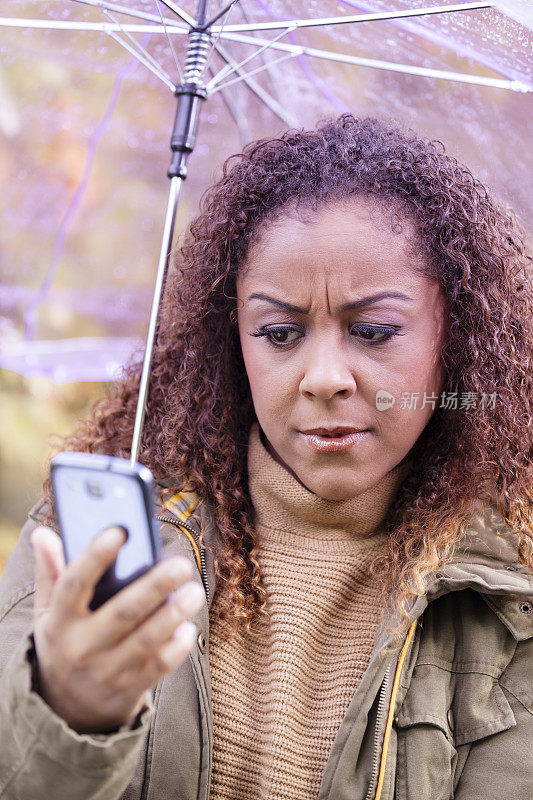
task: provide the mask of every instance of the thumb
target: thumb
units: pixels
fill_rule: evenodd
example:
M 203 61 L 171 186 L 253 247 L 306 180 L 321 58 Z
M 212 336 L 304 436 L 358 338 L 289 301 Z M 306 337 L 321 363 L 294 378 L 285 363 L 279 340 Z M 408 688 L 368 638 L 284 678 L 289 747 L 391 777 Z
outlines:
M 34 608 L 35 616 L 42 614 L 50 605 L 52 593 L 55 585 L 65 566 L 65 560 L 63 547 L 61 539 L 52 529 L 40 526 L 32 532 L 30 539 L 33 548 L 35 560 L 35 593 Z

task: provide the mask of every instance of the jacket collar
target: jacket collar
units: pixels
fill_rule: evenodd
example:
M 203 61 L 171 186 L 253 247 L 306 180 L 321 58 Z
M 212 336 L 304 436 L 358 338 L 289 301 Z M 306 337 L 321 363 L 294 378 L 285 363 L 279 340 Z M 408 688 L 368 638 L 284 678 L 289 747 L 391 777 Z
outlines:
M 533 638 L 533 573 L 520 562 L 518 554 L 519 538 L 506 523 L 497 510 L 490 506 L 484 506 L 468 526 L 464 536 L 450 560 L 436 571 L 426 574 L 426 590 L 424 594 L 414 598 L 408 611 L 410 622 L 419 619 L 429 604 L 445 594 L 469 589 L 478 592 L 517 641 Z M 394 641 L 389 632 L 390 625 L 397 622 L 394 613 L 388 612 L 385 616 L 376 641 L 374 651 Z
M 486 505 L 476 516 L 467 529 L 451 560 L 428 577 L 425 597 L 416 599 L 412 610 L 413 618 L 417 617 L 429 602 L 449 592 L 472 589 L 483 595 L 485 600 L 516 639 L 520 641 L 533 637 L 533 572 L 519 561 L 519 537 L 513 531 L 494 507 Z

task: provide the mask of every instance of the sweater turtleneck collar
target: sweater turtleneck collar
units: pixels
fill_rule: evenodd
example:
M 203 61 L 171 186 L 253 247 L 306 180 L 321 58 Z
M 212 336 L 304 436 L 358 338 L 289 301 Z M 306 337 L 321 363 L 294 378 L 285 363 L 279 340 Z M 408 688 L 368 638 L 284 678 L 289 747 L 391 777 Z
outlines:
M 303 536 L 308 538 L 337 540 L 367 537 L 377 532 L 400 485 L 409 471 L 409 462 L 402 462 L 385 475 L 377 484 L 353 498 L 345 500 L 329 500 L 321 498 L 306 488 L 284 467 L 274 459 L 263 444 L 259 424 L 256 419 L 250 429 L 247 459 L 249 488 L 258 524 L 267 528 Z

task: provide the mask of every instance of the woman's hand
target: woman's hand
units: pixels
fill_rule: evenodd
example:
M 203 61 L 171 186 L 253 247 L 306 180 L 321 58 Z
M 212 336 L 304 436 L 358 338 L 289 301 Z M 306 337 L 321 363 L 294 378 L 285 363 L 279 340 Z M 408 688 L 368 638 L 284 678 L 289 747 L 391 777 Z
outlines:
M 51 708 L 79 733 L 106 732 L 134 719 L 147 700 L 149 691 L 164 675 L 182 665 L 196 640 L 196 627 L 188 618 L 196 613 L 206 600 L 201 585 L 191 581 L 193 570 L 191 563 L 183 557 L 166 558 L 92 612 L 89 607 L 96 583 L 115 559 L 126 537 L 121 528 L 111 528 L 99 535 L 79 557 L 66 565 L 61 538 L 52 530 L 41 526 L 33 531 L 31 539 L 35 557 L 36 585 L 34 608 L 34 638 L 39 670 L 40 693 Z

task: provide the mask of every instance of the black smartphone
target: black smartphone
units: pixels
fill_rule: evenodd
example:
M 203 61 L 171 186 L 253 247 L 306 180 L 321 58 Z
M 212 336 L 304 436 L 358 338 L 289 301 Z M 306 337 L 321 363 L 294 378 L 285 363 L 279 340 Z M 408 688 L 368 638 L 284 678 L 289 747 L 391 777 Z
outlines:
M 60 452 L 51 459 L 51 476 L 56 516 L 63 543 L 66 563 L 77 558 L 103 530 L 111 526 L 119 526 L 125 529 L 127 537 L 115 560 L 96 585 L 90 607 L 93 611 L 124 587 L 146 572 L 161 559 L 162 551 L 158 522 L 153 516 L 153 478 L 149 468 L 137 463 L 133 468 L 128 459 L 90 453 Z

